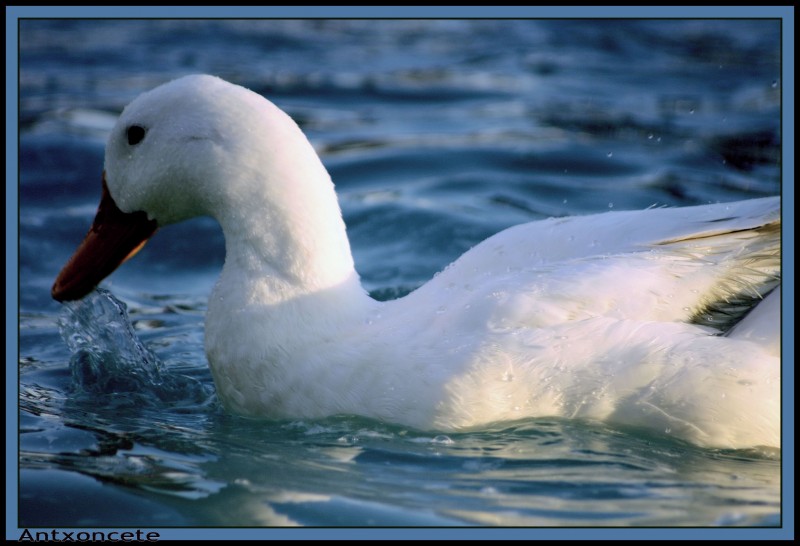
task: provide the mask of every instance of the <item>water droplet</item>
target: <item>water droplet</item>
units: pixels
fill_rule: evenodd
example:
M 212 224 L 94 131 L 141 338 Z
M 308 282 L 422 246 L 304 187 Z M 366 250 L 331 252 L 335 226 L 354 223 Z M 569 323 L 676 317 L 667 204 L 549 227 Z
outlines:
M 440 306 L 436 309 L 436 313 L 439 314 L 445 313 L 447 308 L 444 306 Z
M 566 199 L 565 198 L 562 202 L 562 204 L 567 204 L 568 200 Z
M 695 113 L 695 109 L 693 108 L 692 107 L 689 111 L 689 114 L 692 115 Z
M 667 427 L 665 430 L 666 435 L 671 433 L 671 428 Z
M 432 439 L 431 443 L 435 444 L 444 445 L 451 445 L 455 443 L 453 440 L 446 435 L 438 435 Z
M 514 378 L 513 373 L 509 372 L 505 372 L 502 377 L 502 381 L 506 382 L 510 382 L 513 381 Z
M 575 240 L 575 239 L 574 235 L 570 235 L 567 240 L 571 242 Z
M 647 138 L 650 140 L 652 140 L 654 137 L 655 136 L 651 133 L 649 133 Z
M 608 204 L 608 208 L 611 209 L 615 206 L 614 205 L 613 202 L 609 202 Z
M 771 85 L 772 88 L 777 88 L 778 86 L 778 80 L 773 80 L 773 81 Z
M 607 155 L 607 157 L 611 158 L 613 156 L 613 152 L 608 152 Z

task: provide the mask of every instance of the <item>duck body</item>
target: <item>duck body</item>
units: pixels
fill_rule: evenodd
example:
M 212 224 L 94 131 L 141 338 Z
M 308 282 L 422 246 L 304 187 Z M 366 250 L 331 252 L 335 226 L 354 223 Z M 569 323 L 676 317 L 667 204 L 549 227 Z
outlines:
M 357 414 L 421 429 L 447 431 L 479 427 L 495 421 L 543 416 L 587 419 L 643 428 L 711 447 L 780 446 L 780 294 L 780 202 L 778 197 L 694 207 L 620 212 L 539 221 L 510 228 L 475 246 L 425 285 L 401 299 L 378 303 L 360 285 L 332 181 L 307 139 L 289 117 L 261 96 L 212 76 L 190 76 L 168 83 L 139 97 L 126 108 L 111 135 L 106 153 L 104 201 L 120 223 L 136 215 L 152 229 L 198 215 L 214 216 L 225 233 L 226 257 L 221 276 L 209 299 L 205 333 L 206 351 L 220 400 L 232 412 L 261 418 L 317 418 L 337 414 Z M 52 292 L 56 299 L 80 298 L 127 256 L 127 251 L 86 274 L 87 257 L 105 253 L 113 238 L 95 226 L 62 272 Z

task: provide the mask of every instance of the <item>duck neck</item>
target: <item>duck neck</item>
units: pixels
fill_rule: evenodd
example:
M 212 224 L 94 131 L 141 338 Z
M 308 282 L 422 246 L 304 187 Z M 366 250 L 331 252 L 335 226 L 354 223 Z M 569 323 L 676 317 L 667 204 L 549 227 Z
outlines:
M 247 198 L 228 209 L 229 213 L 218 219 L 223 229 L 226 245 L 226 258 L 221 281 L 236 284 L 227 288 L 247 291 L 249 300 L 261 303 L 277 303 L 316 293 L 345 290 L 353 298 L 367 297 L 356 273 L 345 226 L 332 184 L 323 168 L 317 175 L 318 181 L 312 189 L 304 189 L 302 184 L 283 184 L 288 190 L 275 199 L 274 187 L 268 198 L 266 190 L 273 181 L 260 182 L 246 193 Z
M 247 111 L 248 115 L 257 119 L 251 123 L 242 122 L 241 126 L 269 127 L 270 141 L 233 135 L 224 141 L 234 149 L 226 150 L 225 157 L 237 157 L 236 165 L 220 161 L 220 171 L 208 179 L 230 181 L 226 191 L 209 191 L 202 193 L 212 200 L 204 205 L 222 226 L 226 243 L 226 259 L 222 281 L 244 285 L 242 292 L 251 302 L 276 303 L 324 291 L 329 292 L 340 287 L 354 297 L 369 298 L 360 286 L 334 186 L 328 173 L 313 147 L 294 121 L 272 104 L 257 97 L 257 107 Z M 282 146 L 274 146 L 271 142 L 280 142 Z

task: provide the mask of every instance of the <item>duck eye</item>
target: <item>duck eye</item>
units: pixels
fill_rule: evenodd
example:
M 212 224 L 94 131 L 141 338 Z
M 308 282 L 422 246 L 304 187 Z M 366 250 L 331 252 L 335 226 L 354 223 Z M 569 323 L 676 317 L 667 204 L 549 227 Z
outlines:
M 127 140 L 129 145 L 136 145 L 144 139 L 146 133 L 146 129 L 139 125 L 132 125 L 127 128 L 126 132 Z

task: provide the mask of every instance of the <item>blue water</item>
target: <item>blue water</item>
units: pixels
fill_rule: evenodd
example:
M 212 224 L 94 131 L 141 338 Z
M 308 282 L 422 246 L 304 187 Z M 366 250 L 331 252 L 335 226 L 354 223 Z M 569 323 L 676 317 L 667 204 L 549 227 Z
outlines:
M 387 300 L 408 293 L 477 242 L 508 226 L 545 217 L 667 205 L 688 205 L 773 195 L 780 192 L 781 132 L 780 22 L 776 20 L 490 20 L 486 21 L 252 20 L 27 20 L 20 23 L 20 121 L 19 526 L 24 527 L 500 526 L 589 527 L 779 526 L 782 522 L 780 453 L 712 450 L 596 423 L 544 418 L 499 424 L 485 431 L 442 435 L 344 415 L 318 421 L 260 422 L 227 415 L 218 405 L 203 351 L 205 301 L 224 260 L 223 237 L 213 220 L 196 220 L 161 230 L 137 257 L 119 269 L 86 301 L 62 306 L 49 298 L 54 277 L 88 229 L 99 197 L 104 140 L 118 113 L 136 94 L 189 72 L 210 72 L 264 94 L 295 118 L 313 141 L 337 186 L 359 274 L 374 297 Z

